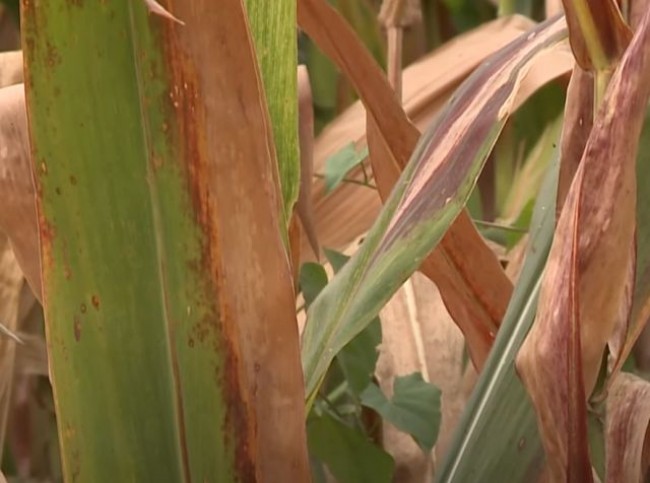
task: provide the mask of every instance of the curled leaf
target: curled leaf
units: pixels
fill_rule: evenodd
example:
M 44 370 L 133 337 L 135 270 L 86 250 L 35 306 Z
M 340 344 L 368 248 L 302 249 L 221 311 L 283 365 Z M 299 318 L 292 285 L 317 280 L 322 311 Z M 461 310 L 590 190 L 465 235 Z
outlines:
M 577 438 L 585 438 L 573 424 L 584 423 L 573 419 L 581 417 L 586 398 L 594 388 L 605 348 L 618 322 L 631 260 L 630 244 L 634 236 L 636 204 L 636 152 L 650 90 L 650 14 L 649 10 L 613 76 L 595 122 L 560 218 L 544 278 L 536 321 L 518 355 L 517 368 L 537 410 L 539 426 L 553 480 L 559 481 L 569 477 L 585 457 L 571 458 Z M 580 396 L 579 380 L 581 376 L 584 383 L 584 394 Z

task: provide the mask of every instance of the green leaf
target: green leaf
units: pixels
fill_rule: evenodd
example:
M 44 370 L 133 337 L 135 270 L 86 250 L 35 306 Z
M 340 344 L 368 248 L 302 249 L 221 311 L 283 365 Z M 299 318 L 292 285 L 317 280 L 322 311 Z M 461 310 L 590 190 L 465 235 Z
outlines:
M 394 462 L 391 456 L 374 444 L 361 432 L 351 428 L 327 414 L 319 415 L 311 415 L 307 423 L 307 428 L 310 453 L 326 464 L 331 473 L 339 483 L 391 483 L 394 469 Z
M 525 34 L 498 52 L 466 81 L 429 131 L 423 136 L 382 211 L 358 251 L 315 300 L 308 312 L 309 321 L 303 335 L 302 356 L 309 407 L 334 356 L 375 318 L 383 306 L 437 244 L 467 201 L 482 167 L 509 115 L 522 78 L 538 55 L 558 45 L 566 36 L 566 30 L 561 18 L 541 25 L 533 32 Z
M 361 163 L 368 155 L 368 149 L 367 147 L 360 151 L 356 150 L 354 143 L 349 143 L 336 153 L 325 160 L 325 178 L 326 190 L 329 192 L 336 188 L 343 180 L 350 170 Z
M 303 264 L 301 268 L 299 284 L 305 301 L 305 306 L 308 308 L 322 290 L 328 284 L 328 279 L 326 271 L 320 264 L 312 262 L 308 262 Z
M 297 47 L 295 34 L 296 16 L 296 2 L 292 0 L 245 0 L 265 92 L 275 144 L 283 203 L 283 218 L 286 226 L 288 226 L 293 207 L 298 198 L 300 179 L 300 164 L 298 142 L 298 132 L 296 128 L 298 117 L 297 92 Z
M 350 258 L 350 257 L 342 253 L 329 249 L 325 248 L 324 253 L 329 263 L 331 264 L 335 274 L 339 272 L 347 262 Z
M 381 324 L 379 318 L 375 318 L 368 326 L 345 346 L 336 356 L 339 365 L 353 393 L 359 396 L 370 382 L 374 373 L 378 356 L 377 346 L 381 343 L 382 337 Z M 325 255 L 336 273 L 340 271 L 350 258 L 346 255 L 330 249 L 324 249 Z
M 32 145 L 34 176 L 38 189 L 44 301 L 51 379 L 54 390 L 65 480 L 101 483 L 119 481 L 250 481 L 261 466 L 271 475 L 302 479 L 308 475 L 301 382 L 292 280 L 280 234 L 282 230 L 276 160 L 245 11 L 240 0 L 190 3 L 177 0 L 165 2 L 170 12 L 187 23 L 187 28 L 148 11 L 144 1 L 74 2 L 55 0 L 44 3 L 23 2 L 22 20 L 26 73 L 25 85 Z M 273 456 L 278 447 L 292 454 L 291 461 Z M 266 411 L 283 411 L 283 418 L 262 417 Z M 293 21 L 289 40 L 295 40 Z
M 374 373 L 379 354 L 378 353 L 377 346 L 381 343 L 382 335 L 381 324 L 379 318 L 375 318 L 369 325 L 345 346 L 337 356 L 337 360 L 351 389 L 356 395 L 360 395 L 369 385 Z
M 489 357 L 456 429 L 452 443 L 436 474 L 435 481 L 449 483 L 475 481 L 479 474 L 481 481 L 502 481 L 505 474 L 512 483 L 530 481 L 537 478 L 545 459 L 537 426 L 535 411 L 525 389 L 516 373 L 514 360 L 534 320 L 542 275 L 553 238 L 555 226 L 555 206 L 559 165 L 556 147 L 556 155 L 548 170 L 537 200 L 531 223 L 530 244 L 527 251 L 526 260 L 503 322 Z
M 411 435 L 423 451 L 429 452 L 435 444 L 439 430 L 441 418 L 441 392 L 437 387 L 425 381 L 420 373 L 416 373 L 409 375 L 395 378 L 393 390 L 394 392 L 392 400 L 388 399 L 377 385 L 373 384 L 369 385 L 361 396 L 362 404 L 375 410 L 385 419 L 401 430 Z

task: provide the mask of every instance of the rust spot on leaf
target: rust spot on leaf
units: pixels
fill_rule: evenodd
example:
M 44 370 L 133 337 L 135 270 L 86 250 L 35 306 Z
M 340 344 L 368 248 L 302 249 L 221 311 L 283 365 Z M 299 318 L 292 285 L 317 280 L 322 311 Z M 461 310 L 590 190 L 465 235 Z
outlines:
M 59 65 L 61 61 L 61 58 L 57 50 L 49 40 L 46 44 L 46 57 L 45 61 L 48 68 L 52 69 Z
M 196 273 L 196 280 L 202 284 L 195 296 L 206 313 L 190 327 L 189 344 L 202 344 L 215 352 L 214 376 L 227 405 L 224 434 L 230 435 L 233 439 L 230 445 L 235 448 L 236 475 L 243 481 L 256 481 L 252 443 L 255 432 L 255 421 L 251 416 L 246 391 L 241 378 L 243 373 L 237 326 L 224 299 L 220 276 L 222 272 L 219 247 L 218 229 L 215 223 L 216 202 L 209 188 L 209 181 L 212 176 L 205 136 L 205 115 L 199 78 L 194 66 L 184 53 L 192 50 L 191 46 L 180 46 L 177 31 L 169 23 L 161 26 L 167 71 L 172 88 L 167 94 L 168 103 L 167 120 L 161 127 L 169 137 L 176 137 L 182 146 L 182 151 L 177 158 L 182 161 L 178 167 L 187 181 L 187 191 L 197 226 L 201 233 L 200 254 L 197 259 L 188 261 L 189 268 Z
M 74 175 L 70 175 L 69 180 L 70 182 L 73 186 L 77 184 L 77 180 L 75 176 Z
M 80 317 L 75 314 L 73 320 L 73 326 L 74 336 L 76 341 L 79 342 L 81 335 L 81 322 Z
M 94 294 L 93 294 L 91 298 L 91 302 L 93 306 L 96 310 L 99 310 L 100 302 L 98 295 Z

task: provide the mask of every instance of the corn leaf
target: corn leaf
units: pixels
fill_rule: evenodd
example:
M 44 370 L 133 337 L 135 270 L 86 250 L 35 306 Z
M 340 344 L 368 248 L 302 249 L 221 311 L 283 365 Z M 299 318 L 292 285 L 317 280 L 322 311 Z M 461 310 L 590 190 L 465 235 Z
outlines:
M 37 186 L 46 326 L 65 477 L 68 481 L 250 481 L 261 478 L 303 481 L 308 480 L 303 395 L 291 274 L 283 241 L 282 206 L 273 139 L 243 2 L 167 2 L 166 9 L 187 24 L 183 26 L 157 15 L 150 15 L 144 2 L 122 0 L 117 2 L 25 3 L 23 13 L 27 98 L 32 144 L 32 160 Z M 295 87 L 295 65 L 287 75 Z
M 577 62 L 584 71 L 603 71 L 611 69 L 618 62 L 630 41 L 632 35 L 622 16 L 615 0 L 563 0 L 564 8 L 570 33 L 570 42 Z
M 532 329 L 517 358 L 517 367 L 538 411 L 538 420 L 551 473 L 554 480 L 591 477 L 586 448 L 586 398 L 594 390 L 605 348 L 623 314 L 626 320 L 629 307 L 626 291 L 630 264 L 634 262 L 634 239 L 636 204 L 636 154 L 650 90 L 650 12 L 648 12 L 612 78 L 596 118 L 579 167 L 572 184 L 559 221 L 540 297 L 540 310 Z
M 296 73 L 297 65 L 297 48 L 295 40 L 296 4 L 294 0 L 246 0 L 247 12 L 267 101 L 270 121 L 273 132 L 282 193 L 282 203 L 284 221 L 288 225 L 294 204 L 298 201 L 300 182 L 300 162 L 298 144 L 298 132 L 295 127 L 298 114 L 298 105 L 296 95 L 298 91 Z
M 24 86 L 20 84 L 0 89 L 0 108 L 4 119 L 0 126 L 0 143 L 7 154 L 0 158 L 0 190 L 5 208 L 0 211 L 0 228 L 8 237 L 17 260 L 35 295 L 41 299 L 41 282 L 35 192 L 31 176 L 27 120 L 25 108 Z
M 607 475 L 605 481 L 612 483 L 638 482 L 647 480 L 648 462 L 645 445 L 650 424 L 650 383 L 630 374 L 622 373 L 616 377 L 607 400 Z
M 310 307 L 302 347 L 308 401 L 312 400 L 330 363 L 337 352 L 369 323 L 398 288 L 417 268 L 461 211 L 468 198 L 483 165 L 509 115 L 518 86 L 538 54 L 555 46 L 565 38 L 566 30 L 562 19 L 554 19 L 517 40 L 497 54 L 467 81 L 429 132 L 424 135 L 380 216 L 358 251 Z
M 299 22 L 306 31 L 339 66 L 347 75 L 359 93 L 368 111 L 367 134 L 374 176 L 382 199 L 386 201 L 415 148 L 419 134 L 417 130 L 408 120 L 383 74 L 339 15 L 322 0 L 300 0 L 298 11 Z M 504 312 L 512 287 L 493 253 L 481 238 L 466 213 L 462 213 L 443 240 L 441 247 L 434 252 L 421 267 L 422 272 L 437 283 L 453 318 L 466 335 L 474 363 L 477 367 L 481 367 Z M 480 272 L 467 270 L 467 266 L 480 266 L 484 268 Z M 465 260 L 469 253 L 472 259 Z M 462 252 L 463 260 L 458 257 Z
M 456 429 L 454 439 L 436 474 L 436 481 L 460 483 L 479 479 L 486 481 L 500 481 L 506 473 L 510 482 L 522 482 L 534 480 L 539 474 L 545 458 L 535 419 L 535 411 L 515 370 L 514 359 L 534 320 L 542 275 L 550 248 L 555 228 L 555 206 L 559 163 L 557 156 L 550 166 L 538 196 L 531 224 L 530 240 L 524 265 L 503 323 L 496 338 L 492 352 L 465 408 L 463 416 Z

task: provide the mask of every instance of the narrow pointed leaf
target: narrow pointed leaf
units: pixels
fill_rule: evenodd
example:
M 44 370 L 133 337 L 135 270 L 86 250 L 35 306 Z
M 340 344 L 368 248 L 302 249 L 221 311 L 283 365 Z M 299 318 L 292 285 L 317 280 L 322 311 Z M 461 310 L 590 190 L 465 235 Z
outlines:
M 340 349 L 369 323 L 398 288 L 414 271 L 442 237 L 449 226 L 461 211 L 468 198 L 483 165 L 509 115 L 518 87 L 537 55 L 555 46 L 566 37 L 566 29 L 562 19 L 556 19 L 542 25 L 529 34 L 523 36 L 498 53 L 466 82 L 429 132 L 424 135 L 379 218 L 368 234 L 359 250 L 309 308 L 307 328 L 303 334 L 302 353 L 309 401 L 313 397 L 331 360 Z
M 574 461 L 571 452 L 575 449 L 574 432 L 569 423 L 578 415 L 570 405 L 577 404 L 575 379 L 570 372 L 582 370 L 586 395 L 592 394 L 605 348 L 614 331 L 624 297 L 631 252 L 629 248 L 634 236 L 636 204 L 636 154 L 650 89 L 650 13 L 648 12 L 613 77 L 597 116 L 582 159 L 561 214 L 540 297 L 540 310 L 532 329 L 518 356 L 517 367 L 536 407 L 547 457 L 553 480 L 569 478 Z M 581 349 L 580 361 L 568 361 L 567 340 Z M 576 341 L 567 318 L 573 318 L 574 310 L 578 313 L 580 341 Z M 573 285 L 578 289 L 575 299 L 566 296 L 567 287 Z
M 541 279 L 553 237 L 555 225 L 555 207 L 559 164 L 557 156 L 550 166 L 538 196 L 531 224 L 530 240 L 524 265 L 507 312 L 484 370 L 481 374 L 456 430 L 454 440 L 436 474 L 436 482 L 453 482 L 462 483 L 479 479 L 487 481 L 500 481 L 506 473 L 511 482 L 523 482 L 534 481 L 539 477 L 544 461 L 544 456 L 532 404 L 515 370 L 515 357 L 533 322 L 536 313 Z
M 0 146 L 4 154 L 0 159 L 0 195 L 3 201 L 3 208 L 0 212 L 0 230 L 7 234 L 19 264 L 37 298 L 41 299 L 41 283 L 35 191 L 33 186 L 30 163 L 27 117 L 25 106 L 24 87 L 22 83 L 14 86 L 5 87 L 0 90 L 0 109 L 2 113 L 2 122 L 0 122 Z
M 282 197 L 282 214 L 284 221 L 288 226 L 294 204 L 298 200 L 300 184 L 300 166 L 298 132 L 295 127 L 298 114 L 298 104 L 296 95 L 298 91 L 297 80 L 295 73 L 297 69 L 297 47 L 295 39 L 296 11 L 296 4 L 294 0 L 245 0 L 253 40 L 268 105 L 269 118 L 273 134 L 279 172 Z
M 354 85 L 369 113 L 367 133 L 374 173 L 382 199 L 386 201 L 415 148 L 419 133 L 406 117 L 384 75 L 339 15 L 322 0 L 300 0 L 298 11 L 299 22 L 316 43 L 333 59 L 346 74 Z M 493 337 L 504 313 L 512 287 L 494 255 L 484 242 L 464 212 L 444 238 L 441 245 L 421 268 L 426 275 L 438 284 L 446 304 L 455 320 L 467 336 L 474 362 L 478 367 L 482 366 Z M 472 266 L 482 266 L 481 273 L 467 268 Z M 462 261 L 457 256 L 464 253 Z
M 71 481 L 202 481 L 307 480 L 309 474 L 306 451 L 304 406 L 292 277 L 281 233 L 285 232 L 273 137 L 243 2 L 167 1 L 164 7 L 186 23 L 185 27 L 148 12 L 143 1 L 67 2 L 57 0 L 41 4 L 24 2 L 22 14 L 33 165 L 37 186 L 46 328 L 65 479 Z M 295 85 L 295 65 L 287 75 Z
M 570 33 L 570 40 L 573 52 L 580 67 L 586 71 L 603 71 L 611 69 L 621 57 L 630 41 L 632 34 L 624 20 L 615 0 L 563 0 L 564 8 Z
M 300 163 L 300 184 L 296 210 L 314 254 L 319 258 L 320 250 L 314 221 L 313 198 L 312 194 L 313 176 L 314 123 L 313 104 L 309 75 L 305 66 L 298 66 L 297 74 L 298 78 L 298 108 Z
M 646 481 L 649 468 L 646 445 L 648 430 L 650 426 L 650 383 L 630 374 L 622 373 L 616 377 L 607 400 L 607 476 L 605 481 L 609 483 L 622 483 Z

